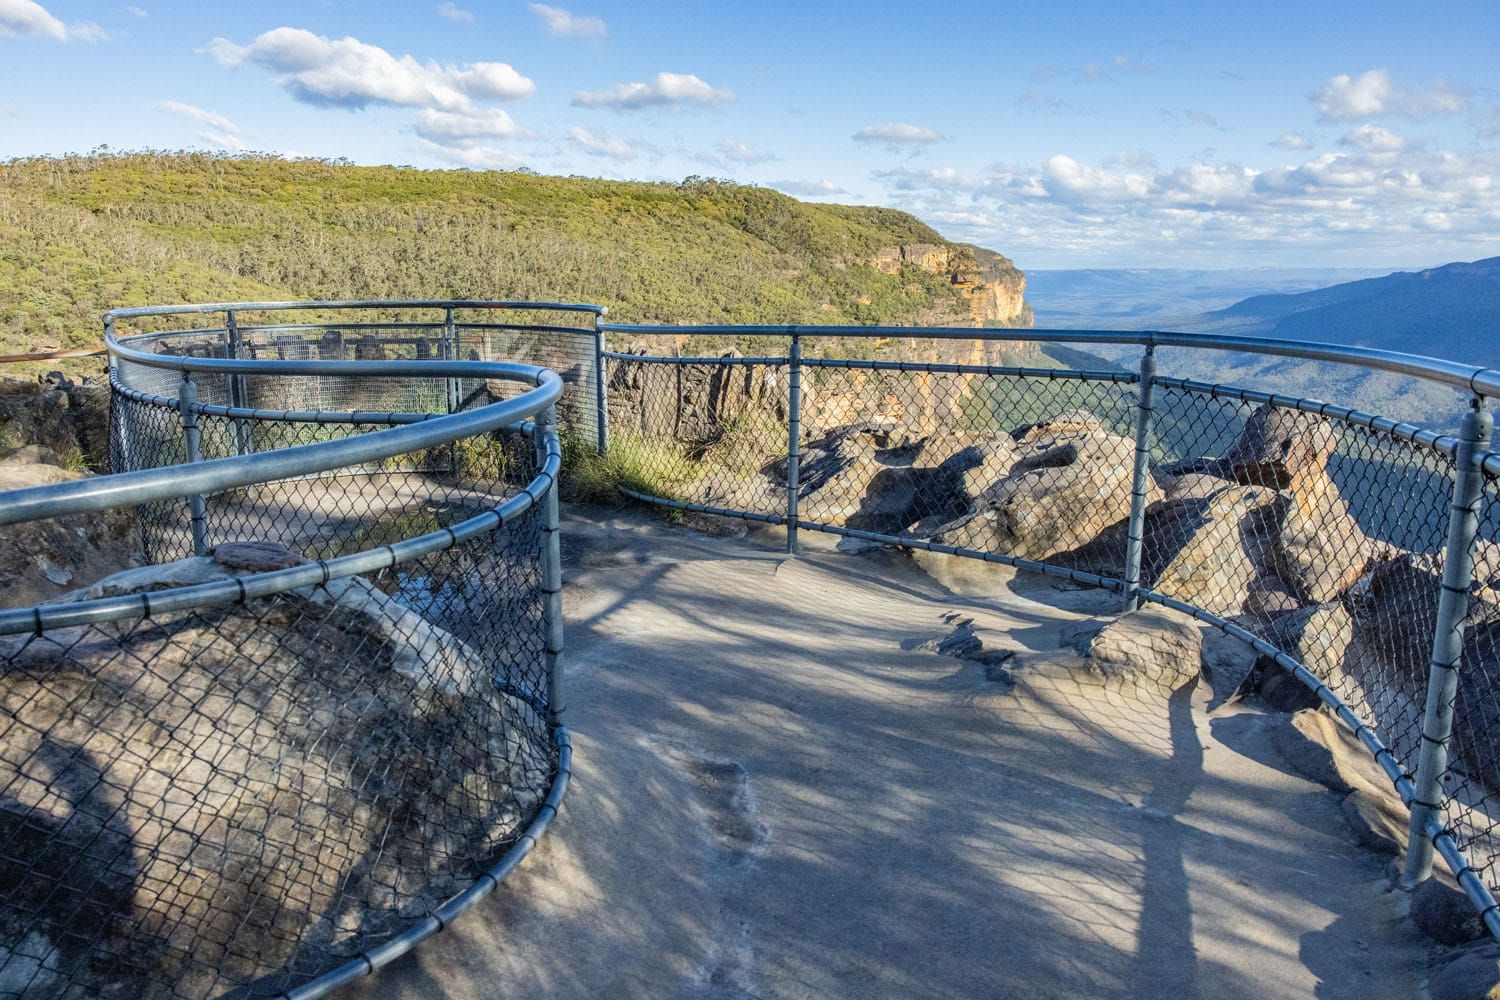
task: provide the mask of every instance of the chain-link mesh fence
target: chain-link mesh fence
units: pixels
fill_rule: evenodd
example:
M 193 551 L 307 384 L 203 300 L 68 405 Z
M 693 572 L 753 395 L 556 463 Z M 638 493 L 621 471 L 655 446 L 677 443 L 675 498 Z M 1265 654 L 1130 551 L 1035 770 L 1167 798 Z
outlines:
M 783 336 L 759 335 L 745 348 L 766 358 L 688 359 L 647 355 L 644 348 L 608 356 L 611 435 L 636 496 L 891 543 L 1054 570 L 1123 590 L 1136 581 L 1147 599 L 1177 602 L 1284 655 L 1279 663 L 1266 654 L 1244 681 L 1284 709 L 1315 706 L 1320 698 L 1284 670 L 1285 656 L 1307 668 L 1388 749 L 1409 790 L 1421 754 L 1423 716 L 1455 471 L 1452 439 L 1326 404 L 1165 377 L 1153 378 L 1138 581 L 1126 580 L 1141 379 L 1126 369 L 1079 371 L 888 359 L 912 354 L 870 339 L 847 339 L 807 329 L 818 338 L 816 357 L 796 357 Z M 1445 798 L 1454 835 L 1492 891 L 1500 888 L 1500 613 L 1500 471 L 1487 480 Z M 788 429 L 793 416 L 799 423 L 795 508 L 791 502 Z M 801 388 L 794 407 L 788 390 L 794 368 Z
M 562 735 L 552 703 L 557 574 L 546 567 L 556 507 L 531 500 L 553 491 L 559 445 L 549 433 L 545 468 L 532 435 L 501 427 L 385 459 L 213 492 L 203 498 L 205 536 L 195 548 L 189 498 L 154 499 L 135 509 L 150 559 L 39 608 L 1 612 L 0 672 L 0 996 L 274 996 L 315 984 L 363 957 L 438 929 L 496 882 L 486 870 L 516 850 L 560 787 Z M 172 403 L 117 391 L 111 438 L 117 468 L 157 469 L 188 457 L 180 410 Z M 379 426 L 199 414 L 201 458 L 235 455 L 249 437 L 258 453 L 371 432 Z M 420 406 L 429 379 L 361 379 L 359 394 Z M 323 386 L 321 378 L 286 378 L 285 399 L 350 400 L 351 388 Z M 377 568 L 355 574 L 342 568 L 372 552 Z M 274 376 L 248 376 L 255 391 L 276 389 Z M 458 404 L 468 410 L 493 398 L 481 391 Z M 273 574 L 302 574 L 283 586 Z
M 1484 470 L 1474 574 L 1463 632 L 1462 654 L 1447 768 L 1442 777 L 1446 825 L 1482 880 L 1496 893 L 1500 895 L 1500 459 L 1492 453 Z M 1437 600 L 1433 595 L 1423 609 L 1422 621 L 1432 623 Z M 1440 573 L 1440 567 L 1432 566 L 1429 573 Z

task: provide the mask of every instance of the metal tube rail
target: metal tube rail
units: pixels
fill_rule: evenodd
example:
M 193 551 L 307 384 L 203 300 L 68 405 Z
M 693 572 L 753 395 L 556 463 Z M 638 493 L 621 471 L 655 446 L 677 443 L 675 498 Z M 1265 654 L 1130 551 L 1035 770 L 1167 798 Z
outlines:
M 1124 610 L 1130 613 L 1138 608 L 1145 514 L 1150 476 L 1149 466 L 1152 436 L 1152 408 L 1153 380 L 1156 368 L 1153 348 L 1147 347 L 1140 362 L 1130 507 L 1127 525 L 1124 570 L 1125 591 Z
M 121 320 L 157 316 L 193 315 L 228 311 L 249 312 L 312 310 L 400 309 L 439 309 L 444 308 L 521 311 L 537 310 L 602 314 L 604 307 L 585 303 L 539 302 L 510 300 L 412 299 L 408 300 L 304 300 L 233 302 L 123 307 L 107 311 L 102 318 L 107 323 Z
M 282 479 L 368 462 L 438 446 L 457 439 L 484 433 L 529 418 L 557 401 L 563 390 L 559 375 L 540 367 L 496 362 L 259 362 L 172 358 L 164 367 L 187 371 L 222 370 L 221 364 L 244 366 L 248 370 L 291 374 L 381 375 L 414 374 L 438 378 L 451 371 L 476 377 L 529 381 L 537 387 L 521 395 L 475 409 L 366 434 L 276 451 L 200 462 L 191 468 L 165 467 L 10 491 L 0 512 L 0 525 L 179 497 L 193 493 L 207 494 L 273 479 Z
M 1474 574 L 1474 548 L 1484 483 L 1482 473 L 1476 468 L 1475 453 L 1491 438 L 1493 419 L 1477 398 L 1461 425 L 1436 623 L 1434 629 L 1415 793 L 1411 802 L 1411 820 L 1403 882 L 1410 887 L 1431 875 L 1433 844 L 1427 830 L 1433 820 L 1440 824 L 1443 809 L 1441 780 L 1447 765 L 1463 646 L 1464 621 L 1469 607 L 1469 590 Z
M 1238 351 L 1347 364 L 1418 377 L 1454 386 L 1479 395 L 1500 395 L 1500 370 L 1396 352 L 1323 343 L 1299 342 L 1266 338 L 1159 331 L 1109 331 L 1068 329 L 857 326 L 799 326 L 637 325 L 603 324 L 603 328 L 612 333 L 642 335 L 763 336 L 816 338 L 820 337 L 978 340 L 995 342 L 1038 341 L 1064 343 L 1128 345 Z

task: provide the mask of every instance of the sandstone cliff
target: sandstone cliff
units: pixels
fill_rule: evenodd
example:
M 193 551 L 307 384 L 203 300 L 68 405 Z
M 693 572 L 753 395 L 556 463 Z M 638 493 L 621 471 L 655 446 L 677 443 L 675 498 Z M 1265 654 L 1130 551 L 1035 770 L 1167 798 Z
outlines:
M 1031 309 L 1024 299 L 1025 276 L 1010 259 L 992 251 L 966 244 L 911 243 L 882 248 L 870 263 L 879 272 L 890 275 L 899 275 L 903 268 L 913 268 L 931 274 L 946 275 L 967 304 L 973 326 L 1031 327 L 1032 323 Z

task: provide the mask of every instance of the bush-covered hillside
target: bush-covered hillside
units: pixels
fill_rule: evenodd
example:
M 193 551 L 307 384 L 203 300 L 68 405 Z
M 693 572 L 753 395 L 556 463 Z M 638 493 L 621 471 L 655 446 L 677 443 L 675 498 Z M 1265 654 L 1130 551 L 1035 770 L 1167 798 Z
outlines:
M 0 163 L 0 352 L 94 345 L 100 337 L 98 316 L 106 307 L 161 302 L 249 299 L 449 297 L 581 300 L 606 304 L 619 322 L 968 323 L 966 306 L 948 276 L 910 267 L 885 275 L 870 265 L 879 250 L 913 242 L 953 246 L 910 215 L 888 209 L 807 204 L 770 190 L 696 178 L 679 184 L 619 182 L 502 172 L 435 171 L 253 156 L 146 154 L 21 159 Z

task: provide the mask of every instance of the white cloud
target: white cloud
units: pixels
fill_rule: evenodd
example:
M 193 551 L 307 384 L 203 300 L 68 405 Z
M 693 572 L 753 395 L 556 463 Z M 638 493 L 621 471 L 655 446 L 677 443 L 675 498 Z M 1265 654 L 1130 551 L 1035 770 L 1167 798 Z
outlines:
M 413 120 L 413 129 L 422 138 L 435 143 L 445 144 L 487 138 L 510 138 L 520 136 L 523 132 L 507 112 L 498 108 L 485 108 L 462 112 L 456 112 L 422 109 Z
M 471 23 L 476 19 L 473 13 L 448 0 L 437 7 L 437 13 L 442 17 L 459 23 Z
M 571 127 L 569 131 L 569 140 L 589 155 L 598 156 L 622 161 L 635 159 L 640 152 L 626 140 L 591 131 L 581 127 Z
M 552 35 L 562 37 L 600 37 L 605 35 L 607 31 L 606 23 L 598 17 L 576 15 L 564 9 L 541 3 L 531 3 L 530 10 L 542 19 L 547 30 Z
M 122 8 L 122 12 L 137 18 L 145 18 L 149 15 L 147 10 L 137 5 L 131 4 Z
M 1244 260 L 1284 261 L 1287 247 L 1296 246 L 1308 254 L 1335 252 L 1367 258 L 1409 255 L 1413 246 L 1431 246 L 1430 233 L 1441 233 L 1454 254 L 1468 259 L 1500 252 L 1500 154 L 1437 149 L 1409 142 L 1389 129 L 1367 126 L 1350 130 L 1339 150 L 1309 157 L 1293 165 L 1269 167 L 1196 161 L 1161 169 L 1147 159 L 1114 157 L 1096 166 L 1060 152 L 1033 165 L 998 165 L 972 176 L 951 169 L 878 171 L 873 177 L 886 187 L 888 201 L 951 228 L 953 237 L 1003 245 L 1005 252 L 1116 263 L 1137 259 L 1146 247 L 1158 265 L 1201 266 L 1206 255 Z
M 1314 145 L 1313 141 L 1301 133 L 1293 131 L 1288 131 L 1282 133 L 1272 144 L 1288 150 L 1301 151 L 1311 149 Z
M 1369 124 L 1362 124 L 1340 139 L 1340 144 L 1362 150 L 1369 153 L 1397 153 L 1406 147 L 1406 141 L 1402 136 L 1386 128 Z
M 281 27 L 264 33 L 244 47 L 223 38 L 215 38 L 206 49 L 220 64 L 231 67 L 254 64 L 273 72 L 279 85 L 298 100 L 315 106 L 357 109 L 375 105 L 405 106 L 453 111 L 469 110 L 472 98 L 515 99 L 531 95 L 535 84 L 506 63 L 482 62 L 458 66 L 431 61 L 421 62 L 409 55 L 398 56 L 352 37 L 330 39 L 299 28 Z
M 1422 118 L 1454 114 L 1465 110 L 1469 104 L 1469 90 L 1439 78 L 1423 88 L 1399 85 L 1392 81 L 1387 69 L 1370 69 L 1356 77 L 1341 73 L 1329 79 L 1318 92 L 1309 96 L 1323 119 L 1331 121 L 1351 121 L 1383 115 Z
M 783 180 L 770 182 L 768 186 L 787 194 L 802 197 L 808 197 L 829 196 L 848 193 L 844 189 L 829 179 L 817 180 Z
M 730 161 L 746 164 L 754 164 L 768 162 L 777 159 L 776 155 L 770 151 L 758 150 L 744 143 L 725 138 L 718 143 L 716 148 L 722 157 Z
M 868 143 L 879 143 L 894 147 L 899 146 L 925 145 L 944 140 L 946 136 L 933 129 L 909 123 L 891 122 L 882 125 L 868 126 L 859 129 L 853 136 L 854 141 Z
M 197 106 L 169 99 L 157 105 L 160 109 L 185 118 L 205 127 L 198 134 L 198 138 L 206 144 L 227 150 L 236 151 L 243 149 L 244 145 L 239 126 L 226 116 Z
M 418 141 L 423 150 L 443 161 L 471 169 L 489 169 L 512 170 L 526 165 L 523 160 L 506 149 L 481 143 L 447 145 L 422 139 Z
M 1068 102 L 1052 94 L 1038 90 L 1032 90 L 1021 96 L 1016 102 L 1018 107 L 1057 112 L 1069 110 L 1071 106 Z
M 732 90 L 713 87 L 695 75 L 662 72 L 656 74 L 651 83 L 638 82 L 617 84 L 614 88 L 603 91 L 578 91 L 573 94 L 572 104 L 583 107 L 605 107 L 620 111 L 633 110 L 656 106 L 679 106 L 688 104 L 713 105 L 734 99 Z
M 62 42 L 78 41 L 88 43 L 106 40 L 108 35 L 94 22 L 77 22 L 67 25 L 35 0 L 0 0 L 0 38 L 23 37 L 40 37 Z

